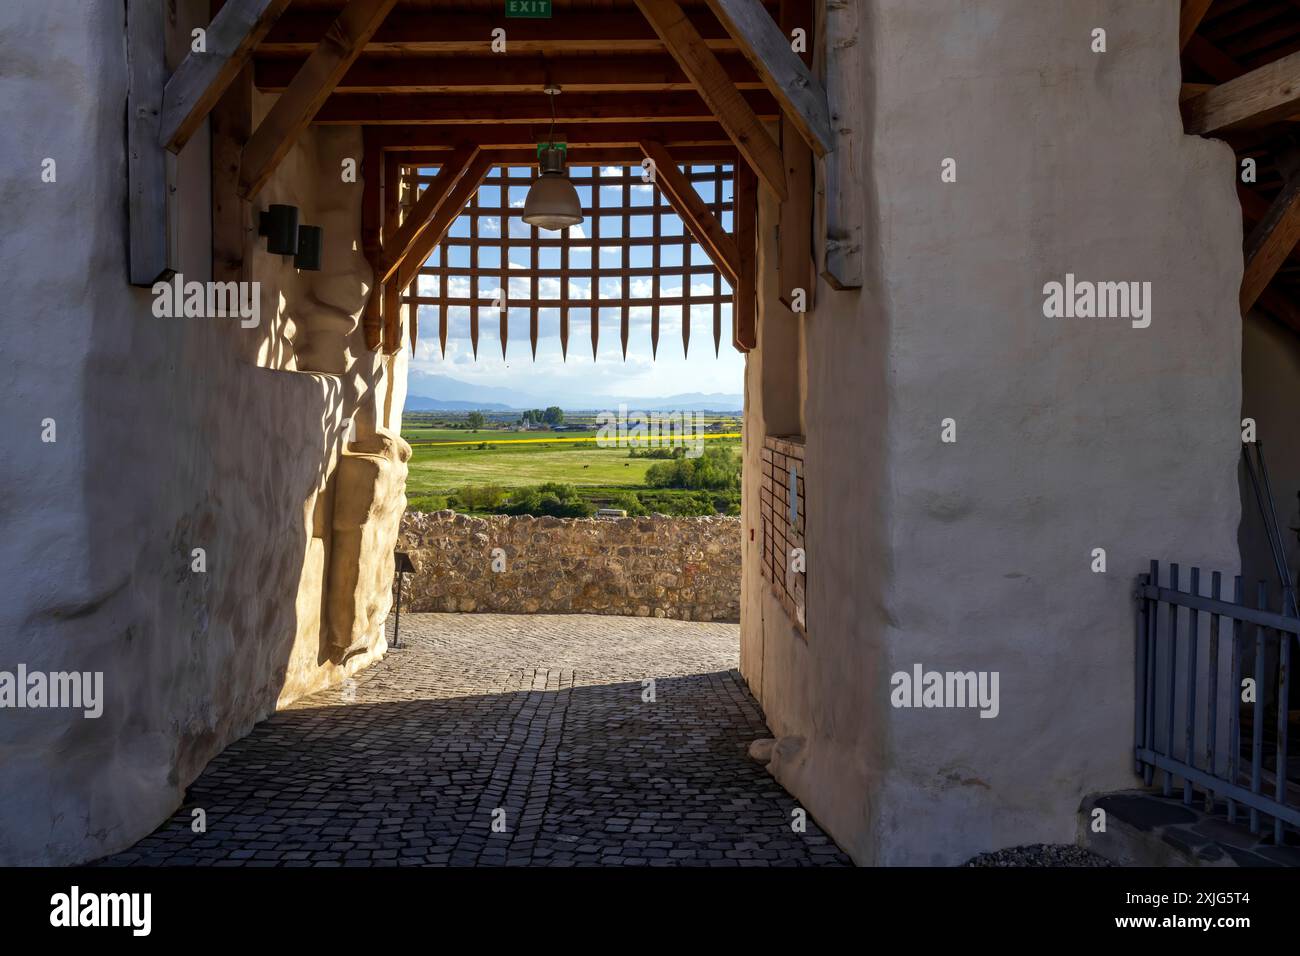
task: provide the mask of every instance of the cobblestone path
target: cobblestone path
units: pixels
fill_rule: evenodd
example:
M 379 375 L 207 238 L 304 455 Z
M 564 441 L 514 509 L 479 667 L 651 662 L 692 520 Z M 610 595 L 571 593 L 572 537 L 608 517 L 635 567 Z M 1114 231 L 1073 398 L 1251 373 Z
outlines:
M 768 735 L 758 706 L 738 675 L 738 626 L 622 617 L 410 614 L 402 616 L 402 647 L 339 688 L 313 695 L 274 715 L 212 761 L 173 818 L 132 848 L 102 861 L 106 865 L 331 866 L 428 865 L 699 865 L 718 866 L 847 865 L 849 861 L 810 818 L 804 834 L 791 830 L 796 801 L 745 753 L 751 740 Z M 191 832 L 192 810 L 205 810 L 207 833 Z

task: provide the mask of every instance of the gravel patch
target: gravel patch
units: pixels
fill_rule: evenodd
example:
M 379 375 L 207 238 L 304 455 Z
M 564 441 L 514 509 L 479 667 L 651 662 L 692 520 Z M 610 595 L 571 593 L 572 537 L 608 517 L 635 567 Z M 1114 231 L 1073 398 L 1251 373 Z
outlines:
M 1073 845 L 1035 844 L 1004 849 L 975 856 L 962 865 L 969 867 L 1110 867 L 1115 865 L 1110 861 L 1086 849 Z

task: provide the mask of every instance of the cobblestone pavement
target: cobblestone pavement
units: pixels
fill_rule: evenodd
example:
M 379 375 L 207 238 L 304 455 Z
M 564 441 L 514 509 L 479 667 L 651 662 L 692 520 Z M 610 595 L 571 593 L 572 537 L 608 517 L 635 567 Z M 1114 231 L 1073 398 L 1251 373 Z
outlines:
M 130 849 L 101 861 L 107 865 L 331 866 L 423 865 L 540 865 L 717 866 L 847 865 L 850 861 L 809 818 L 806 833 L 792 832 L 794 801 L 746 752 L 751 740 L 768 735 L 760 709 L 738 675 L 738 625 L 620 617 L 408 614 L 400 622 L 403 646 L 341 687 L 311 696 L 276 714 L 218 756 L 191 787 L 185 804 L 164 825 Z M 207 833 L 191 832 L 192 810 L 205 810 Z M 645 678 L 653 678 L 654 702 L 643 701 Z

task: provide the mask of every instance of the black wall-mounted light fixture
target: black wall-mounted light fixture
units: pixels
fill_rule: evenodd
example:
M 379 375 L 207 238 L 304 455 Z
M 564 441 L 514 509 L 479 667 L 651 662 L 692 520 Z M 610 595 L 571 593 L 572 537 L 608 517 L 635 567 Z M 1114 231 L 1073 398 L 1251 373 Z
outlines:
M 318 226 L 303 225 L 298 227 L 297 240 L 298 249 L 294 259 L 294 265 L 297 269 L 307 271 L 321 271 L 323 244 L 323 228 Z
M 299 240 L 299 211 L 297 206 L 278 204 L 271 204 L 267 209 L 261 212 L 259 222 L 259 236 L 267 236 L 267 251 L 272 254 L 283 255 L 297 255 Z

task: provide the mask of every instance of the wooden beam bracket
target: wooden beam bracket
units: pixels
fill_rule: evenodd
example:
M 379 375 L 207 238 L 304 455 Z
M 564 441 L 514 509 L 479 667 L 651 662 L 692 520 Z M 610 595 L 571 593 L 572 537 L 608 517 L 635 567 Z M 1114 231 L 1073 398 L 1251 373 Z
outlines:
M 127 112 L 129 280 L 132 285 L 149 286 L 174 272 L 178 265 L 178 208 L 175 202 L 176 161 L 158 142 L 166 72 L 164 13 L 157 0 L 127 0 L 126 44 L 128 79 Z
M 164 93 L 159 140 L 162 146 L 172 152 L 179 152 L 193 135 L 249 60 L 258 43 L 265 36 L 291 0 L 227 0 L 204 33 L 204 50 L 191 52 L 167 81 Z
M 828 111 L 826 93 L 800 57 L 794 53 L 789 40 L 758 0 L 708 0 L 709 6 L 737 43 L 771 93 L 775 96 L 801 137 L 818 156 L 824 156 L 833 149 L 834 135 Z
M 729 234 L 680 170 L 668 151 L 659 143 L 647 140 L 641 143 L 642 152 L 654 163 L 655 181 L 659 188 L 669 199 L 674 209 L 727 280 L 734 288 L 740 274 L 740 253 L 735 239 Z

